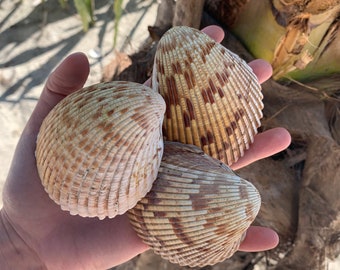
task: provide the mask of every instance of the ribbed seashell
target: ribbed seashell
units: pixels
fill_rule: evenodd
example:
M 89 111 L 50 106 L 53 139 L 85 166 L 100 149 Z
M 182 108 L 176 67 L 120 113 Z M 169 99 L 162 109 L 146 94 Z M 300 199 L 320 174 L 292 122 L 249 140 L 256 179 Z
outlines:
M 129 82 L 111 82 L 99 84 L 84 88 L 66 97 L 51 111 L 42 124 L 37 141 L 36 155 L 38 171 L 43 185 L 51 198 L 65 210 L 84 217 L 97 217 L 101 219 L 123 213 L 134 206 L 150 189 L 152 184 L 156 178 L 163 151 L 163 141 L 161 130 L 165 109 L 165 103 L 161 96 L 144 85 Z
M 259 126 L 263 108 L 261 88 L 255 75 L 252 70 L 241 58 L 213 40 L 203 32 L 183 26 L 173 28 L 166 32 L 159 42 L 156 54 L 152 80 L 153 88 L 162 95 L 166 103 L 166 114 L 163 125 L 163 133 L 166 140 L 177 141 L 198 146 L 207 154 L 224 162 L 229 165 L 237 161 L 252 142 Z
M 246 230 L 255 218 L 260 208 L 261 201 L 259 193 L 252 184 L 236 175 L 229 167 L 203 153 L 201 149 L 193 145 L 185 145 L 174 142 L 165 142 L 165 150 L 157 178 L 150 192 L 132 209 L 128 211 L 131 224 L 141 239 L 157 253 L 172 262 L 193 267 L 198 266 L 212 265 L 232 256 L 237 249 Z

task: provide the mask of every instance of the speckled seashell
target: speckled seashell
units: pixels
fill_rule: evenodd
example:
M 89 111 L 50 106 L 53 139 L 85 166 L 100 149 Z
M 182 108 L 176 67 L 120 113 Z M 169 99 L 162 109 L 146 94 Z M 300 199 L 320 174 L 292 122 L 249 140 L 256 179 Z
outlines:
M 158 176 L 150 192 L 132 209 L 128 213 L 131 223 L 139 236 L 158 254 L 172 262 L 193 267 L 198 266 L 213 265 L 233 255 L 238 248 L 241 240 L 246 230 L 254 220 L 260 208 L 261 201 L 259 193 L 251 183 L 241 178 L 221 162 L 206 155 L 198 147 L 191 145 L 184 145 L 174 142 L 165 142 L 165 149 Z
M 163 125 L 163 133 L 166 140 L 175 141 L 199 146 L 207 154 L 224 162 L 229 165 L 237 161 L 252 142 L 259 126 L 263 108 L 261 88 L 255 75 L 247 64 L 240 58 L 202 32 L 188 27 L 181 26 L 170 29 L 160 40 L 156 54 L 152 80 L 153 88 L 163 96 L 167 105 L 166 114 Z
M 84 217 L 97 217 L 101 219 L 123 213 L 134 206 L 150 189 L 153 182 L 156 178 L 163 151 L 163 143 L 161 128 L 165 110 L 165 103 L 161 96 L 144 85 L 129 82 L 111 82 L 99 84 L 84 88 L 66 97 L 47 116 L 42 125 L 38 136 L 36 154 L 38 171 L 43 185 L 51 198 L 65 210 Z

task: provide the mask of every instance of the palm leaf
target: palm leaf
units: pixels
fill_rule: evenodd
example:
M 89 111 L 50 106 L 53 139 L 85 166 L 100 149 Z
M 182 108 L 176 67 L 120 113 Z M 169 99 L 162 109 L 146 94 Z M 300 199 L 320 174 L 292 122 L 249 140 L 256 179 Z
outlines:
M 93 17 L 94 11 L 94 1 L 92 0 L 74 0 L 74 3 L 78 13 L 80 15 L 84 31 L 86 32 L 91 25 L 93 25 L 94 21 L 94 15 Z
M 118 28 L 122 13 L 122 6 L 123 0 L 115 0 L 113 6 L 113 11 L 115 15 L 114 33 L 114 38 L 113 43 L 114 47 L 116 47 L 118 34 Z

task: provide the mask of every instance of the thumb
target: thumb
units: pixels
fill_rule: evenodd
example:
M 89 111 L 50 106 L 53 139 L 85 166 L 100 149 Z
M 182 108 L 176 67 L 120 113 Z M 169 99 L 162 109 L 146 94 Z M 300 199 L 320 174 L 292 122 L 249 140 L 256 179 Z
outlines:
M 83 87 L 85 83 L 89 73 L 89 63 L 87 58 L 85 54 L 81 53 L 75 53 L 70 55 L 65 59 L 62 62 L 51 74 L 48 79 L 43 90 L 36 106 L 26 127 L 32 132 L 37 132 L 43 120 L 52 108 L 61 100 L 66 96 L 71 93 Z

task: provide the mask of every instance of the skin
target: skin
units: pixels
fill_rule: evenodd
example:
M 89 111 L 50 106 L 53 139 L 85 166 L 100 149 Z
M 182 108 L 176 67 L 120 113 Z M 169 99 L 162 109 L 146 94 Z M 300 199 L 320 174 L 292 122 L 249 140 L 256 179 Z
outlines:
M 112 219 L 99 220 L 70 215 L 59 208 L 48 196 L 41 185 L 36 166 L 34 154 L 36 139 L 41 123 L 50 110 L 62 99 L 69 94 L 79 89 L 84 85 L 89 73 L 89 64 L 85 55 L 81 53 L 75 53 L 66 58 L 49 77 L 38 102 L 24 130 L 17 146 L 8 177 L 5 184 L 3 195 L 3 207 L 0 213 L 0 258 L 3 269 L 18 269 L 23 265 L 31 269 L 106 269 L 122 263 L 149 249 L 137 236 L 130 225 L 126 215 L 118 216 Z M 233 165 L 233 169 L 240 168 L 257 160 L 274 154 L 286 148 L 290 142 L 290 135 L 284 128 L 276 128 L 257 135 L 255 141 L 242 159 Z M 248 229 L 246 236 L 239 249 L 243 251 L 261 251 L 274 248 L 278 243 L 278 235 L 272 229 L 252 226 Z M 261 83 L 268 79 L 271 75 L 272 70 L 269 64 L 261 60 L 256 60 L 249 63 Z M 202 30 L 219 42 L 223 39 L 223 32 L 219 27 L 212 26 Z

